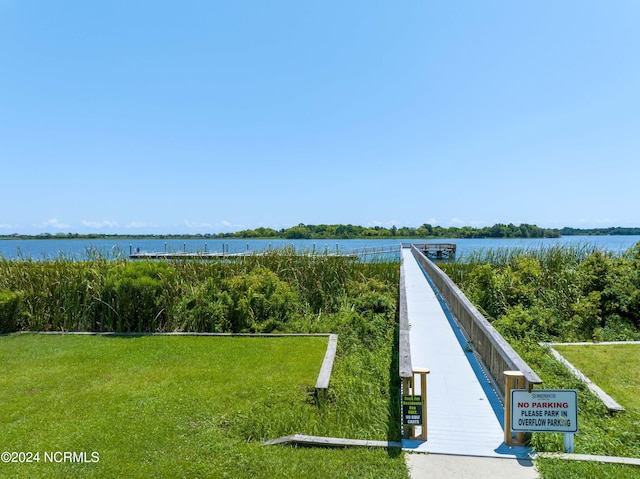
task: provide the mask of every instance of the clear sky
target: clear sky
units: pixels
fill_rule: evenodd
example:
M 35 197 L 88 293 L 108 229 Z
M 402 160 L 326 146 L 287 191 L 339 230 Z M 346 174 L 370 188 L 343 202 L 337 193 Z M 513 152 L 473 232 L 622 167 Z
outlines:
M 348 223 L 366 226 L 484 226 L 499 223 L 531 223 L 543 227 L 640 226 L 640 0 L 478 0 L 318 1 L 206 0 L 202 1 L 122 0 L 0 0 L 0 233 L 216 233 L 263 226 L 278 229 L 300 224 Z

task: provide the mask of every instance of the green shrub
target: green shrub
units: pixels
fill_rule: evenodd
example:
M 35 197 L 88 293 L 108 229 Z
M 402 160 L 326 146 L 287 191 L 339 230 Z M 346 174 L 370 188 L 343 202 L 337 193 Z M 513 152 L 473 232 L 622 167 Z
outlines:
M 505 336 L 516 339 L 522 339 L 529 338 L 539 341 L 549 341 L 557 335 L 560 328 L 557 319 L 553 313 L 537 306 L 527 308 L 522 305 L 516 305 L 508 310 L 508 312 L 503 315 L 493 323 L 494 327 Z
M 444 265 L 443 269 L 453 278 L 469 298 L 505 336 L 517 338 L 529 337 L 533 340 L 558 340 L 562 341 L 632 339 L 640 338 L 640 242 L 619 257 L 611 253 L 587 248 L 561 247 L 542 248 L 537 250 L 486 253 L 485 258 L 478 256 L 472 257 L 469 263 Z
M 223 282 L 222 288 L 231 298 L 233 304 L 229 319 L 232 332 L 268 332 L 278 329 L 280 325 L 286 322 L 300 307 L 298 296 L 294 293 L 289 284 L 279 279 L 274 272 L 266 268 L 259 267 L 248 274 L 236 276 Z
M 0 333 L 10 333 L 18 330 L 22 311 L 21 305 L 24 294 L 18 291 L 2 290 L 0 293 Z
M 108 271 L 105 281 L 103 293 L 103 303 L 104 325 L 110 330 L 121 332 L 151 332 L 163 329 L 166 312 L 164 289 L 166 277 L 171 276 L 171 272 L 165 263 L 131 263 L 118 266 Z
M 193 286 L 176 304 L 172 314 L 171 326 L 175 329 L 182 331 L 215 332 L 231 332 L 230 318 L 233 302 L 229 294 L 225 291 L 221 291 L 220 282 L 211 278 L 202 284 Z

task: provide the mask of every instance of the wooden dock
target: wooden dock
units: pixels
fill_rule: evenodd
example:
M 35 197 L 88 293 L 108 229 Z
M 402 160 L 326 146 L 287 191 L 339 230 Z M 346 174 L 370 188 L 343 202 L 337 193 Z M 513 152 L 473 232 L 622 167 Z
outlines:
M 177 260 L 211 260 L 232 259 L 257 254 L 254 252 L 232 253 L 214 252 L 137 252 L 129 254 L 129 259 L 154 259 Z
M 428 400 L 427 421 L 428 441 L 403 439 L 403 448 L 409 451 L 442 454 L 494 457 L 509 457 L 526 455 L 525 448 L 511 448 L 504 445 L 502 423 L 504 411 L 499 398 L 474 356 L 459 327 L 442 304 L 410 249 L 402 248 L 402 288 L 404 293 L 401 308 L 407 314 L 402 320 L 407 337 L 401 337 L 400 349 L 406 349 L 409 356 L 405 358 L 401 350 L 400 366 L 413 369 L 429 368 L 426 392 Z
M 455 257 L 456 249 L 456 243 L 426 243 L 418 244 L 414 243 L 413 245 L 417 248 L 430 259 L 451 259 Z
M 153 252 L 141 251 L 130 246 L 129 259 L 168 260 L 225 260 L 241 258 L 247 256 L 270 254 L 273 249 L 263 251 L 249 250 L 247 245 L 247 251 L 229 253 L 223 246 L 223 251 L 206 251 L 206 244 L 204 251 L 189 252 L 185 250 L 171 251 Z M 365 257 L 399 255 L 402 247 L 408 247 L 408 243 L 359 248 L 346 251 L 340 251 L 337 244 L 335 250 L 329 250 L 327 246 L 322 250 L 316 251 L 314 246 L 313 251 L 296 251 L 288 247 L 277 250 L 284 255 L 318 257 L 327 256 L 338 256 L 356 259 Z M 421 243 L 414 245 L 430 259 L 451 259 L 455 257 L 456 249 L 456 243 Z
M 230 253 L 216 252 L 138 252 L 129 254 L 129 258 L 141 260 L 148 259 L 153 260 L 157 259 L 172 260 L 228 260 L 237 259 L 245 257 L 257 256 L 269 254 L 270 251 L 262 252 L 251 251 L 251 252 Z M 355 259 L 359 256 L 357 254 L 345 253 L 291 253 L 280 250 L 283 256 L 307 257 L 311 258 L 330 257 L 345 257 Z

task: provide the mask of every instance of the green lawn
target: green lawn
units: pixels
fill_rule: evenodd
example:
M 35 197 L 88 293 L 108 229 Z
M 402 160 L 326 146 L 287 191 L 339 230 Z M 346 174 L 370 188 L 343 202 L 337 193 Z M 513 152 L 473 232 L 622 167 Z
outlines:
M 408 477 L 402 457 L 383 450 L 331 450 L 260 445 L 265 438 L 306 432 L 305 426 L 323 421 L 322 411 L 308 395 L 315 383 L 327 344 L 324 337 L 286 338 L 194 337 L 188 336 L 122 337 L 94 336 L 48 336 L 23 334 L 0 337 L 0 451 L 39 452 L 39 463 L 0 463 L 0 477 L 22 478 L 123 477 L 231 477 L 235 478 L 324 477 Z M 84 452 L 89 460 L 99 457 L 98 463 L 45 462 L 45 452 Z
M 626 409 L 640 413 L 640 344 L 595 344 L 586 346 L 555 346 L 555 349 L 584 374 L 612 397 Z
M 607 412 L 598 400 L 585 390 L 581 391 L 583 410 L 579 411 L 580 430 L 576 438 L 576 453 L 631 457 L 640 457 L 640 345 L 628 344 L 609 345 L 596 344 L 588 345 L 554 346 L 564 357 L 614 399 L 626 408 L 625 412 L 612 414 Z M 640 478 L 640 467 L 587 462 L 565 461 L 550 459 L 538 459 L 537 466 L 545 479 L 588 478 L 595 479 L 631 479 Z

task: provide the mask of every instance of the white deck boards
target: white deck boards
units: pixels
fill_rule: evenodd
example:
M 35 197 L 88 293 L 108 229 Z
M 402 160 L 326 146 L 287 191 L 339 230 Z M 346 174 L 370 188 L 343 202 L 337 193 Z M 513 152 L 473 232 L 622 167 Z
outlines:
M 403 440 L 403 448 L 408 451 L 445 454 L 495 457 L 526 456 L 526 448 L 509 448 L 503 443 L 502 414 L 502 405 L 479 368 L 471 365 L 475 362 L 473 354 L 465 351 L 428 280 L 409 249 L 402 249 L 402 259 L 404 271 L 412 364 L 413 368 L 429 368 L 431 372 L 427 377 L 427 441 Z

